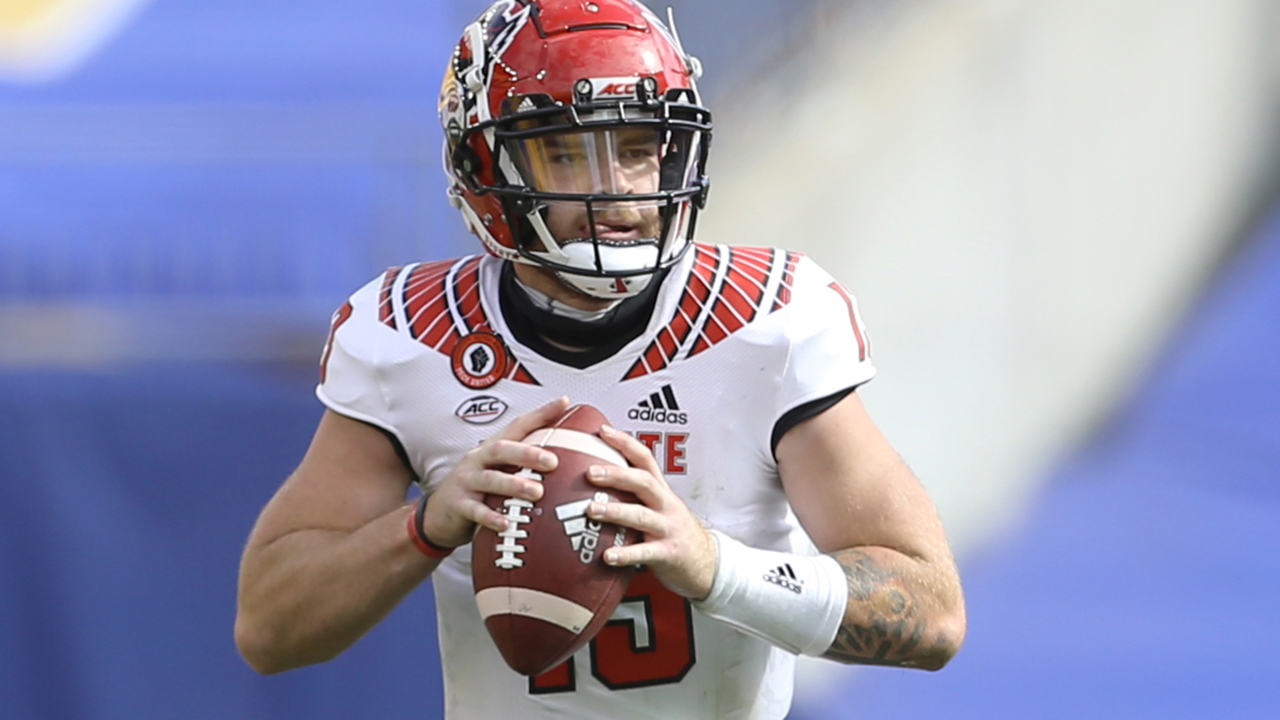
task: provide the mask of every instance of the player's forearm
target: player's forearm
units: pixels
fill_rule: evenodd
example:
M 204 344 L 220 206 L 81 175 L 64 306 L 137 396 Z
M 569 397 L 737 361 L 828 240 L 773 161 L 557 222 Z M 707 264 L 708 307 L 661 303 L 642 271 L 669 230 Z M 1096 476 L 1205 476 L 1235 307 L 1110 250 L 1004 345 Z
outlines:
M 954 656 L 963 641 L 966 624 L 964 606 L 957 573 L 950 557 L 927 562 L 884 547 L 858 547 L 832 553 L 846 575 L 849 594 L 844 620 L 831 647 L 823 656 L 846 663 L 940 669 Z
M 273 673 L 333 659 L 374 626 L 433 570 L 439 562 L 421 555 L 405 534 L 405 509 L 399 508 L 351 532 L 323 529 L 301 529 L 259 546 L 249 545 L 242 562 L 235 634 L 237 645 L 248 663 L 260 672 Z

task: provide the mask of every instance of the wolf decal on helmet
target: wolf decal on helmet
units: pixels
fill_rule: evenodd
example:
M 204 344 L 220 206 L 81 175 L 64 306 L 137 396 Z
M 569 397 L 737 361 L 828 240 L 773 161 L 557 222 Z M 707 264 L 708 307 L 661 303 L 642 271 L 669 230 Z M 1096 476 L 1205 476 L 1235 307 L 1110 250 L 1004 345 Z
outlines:
M 696 86 L 701 64 L 683 51 L 676 34 L 640 3 L 629 0 L 499 0 L 469 26 L 456 47 L 442 85 L 439 109 L 445 135 L 444 164 L 450 181 L 449 198 L 490 253 L 512 261 L 545 266 L 573 290 L 606 300 L 627 297 L 642 291 L 656 272 L 677 262 L 687 250 L 710 184 L 704 173 L 711 132 L 711 115 L 702 105 Z

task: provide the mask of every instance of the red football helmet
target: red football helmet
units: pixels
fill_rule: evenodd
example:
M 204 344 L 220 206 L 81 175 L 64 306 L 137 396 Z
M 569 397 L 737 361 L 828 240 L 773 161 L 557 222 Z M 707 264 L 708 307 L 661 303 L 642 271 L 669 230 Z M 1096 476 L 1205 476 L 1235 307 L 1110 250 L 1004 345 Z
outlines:
M 439 112 L 445 135 L 444 164 L 450 179 L 449 198 L 490 252 L 500 257 L 551 268 L 565 284 L 589 295 L 610 300 L 641 292 L 656 271 L 677 262 L 687 249 L 709 186 L 704 172 L 711 131 L 710 113 L 701 106 L 695 82 L 701 71 L 698 61 L 684 52 L 674 31 L 635 0 L 499 0 L 466 29 L 444 77 Z

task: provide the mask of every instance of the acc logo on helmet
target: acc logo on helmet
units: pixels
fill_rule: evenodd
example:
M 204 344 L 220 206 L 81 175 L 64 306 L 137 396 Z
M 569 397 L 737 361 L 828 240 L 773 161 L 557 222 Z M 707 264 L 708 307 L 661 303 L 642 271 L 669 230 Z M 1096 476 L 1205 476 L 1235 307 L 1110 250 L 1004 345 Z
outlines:
M 627 100 L 637 98 L 638 77 L 609 77 L 605 78 L 589 78 L 592 88 L 593 99 L 598 100 L 604 99 L 611 100 Z

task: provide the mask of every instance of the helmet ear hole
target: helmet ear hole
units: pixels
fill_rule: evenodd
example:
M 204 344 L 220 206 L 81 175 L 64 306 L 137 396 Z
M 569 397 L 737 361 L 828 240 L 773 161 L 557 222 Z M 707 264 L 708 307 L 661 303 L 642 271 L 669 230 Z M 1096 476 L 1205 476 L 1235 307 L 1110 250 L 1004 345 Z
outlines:
M 482 172 L 484 165 L 479 153 L 467 143 L 460 143 L 455 151 L 453 160 L 456 171 L 462 176 L 469 179 L 474 184 L 472 178 Z
M 523 217 L 533 212 L 534 204 L 532 200 L 528 198 L 520 197 L 512 199 L 509 205 L 510 211 L 515 215 Z
M 700 188 L 698 193 L 694 198 L 694 204 L 696 208 L 700 210 L 705 208 L 711 185 L 710 179 L 704 175 L 697 181 Z

